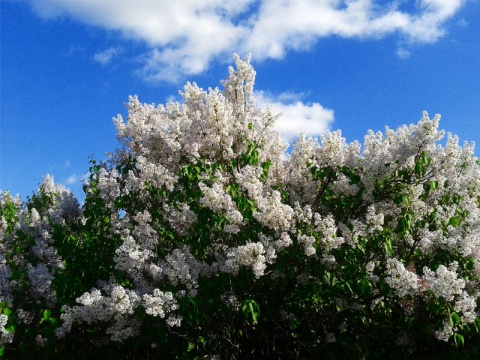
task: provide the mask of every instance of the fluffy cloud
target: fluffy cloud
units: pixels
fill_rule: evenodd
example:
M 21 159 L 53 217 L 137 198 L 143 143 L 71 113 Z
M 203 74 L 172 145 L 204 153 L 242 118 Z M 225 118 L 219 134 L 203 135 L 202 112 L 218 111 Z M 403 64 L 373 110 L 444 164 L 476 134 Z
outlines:
M 306 104 L 301 101 L 301 94 L 284 93 L 279 95 L 274 95 L 261 91 L 256 93 L 256 102 L 258 106 L 263 108 L 267 106 L 272 106 L 275 113 L 280 113 L 281 117 L 276 122 L 275 127 L 280 133 L 284 142 L 290 142 L 292 138 L 297 138 L 302 131 L 312 136 L 323 134 L 328 129 L 333 122 L 334 118 L 334 114 L 333 110 L 324 108 L 320 103 L 310 103 Z
M 180 0 L 164 2 L 153 0 L 104 0 L 100 1 L 92 0 L 75 1 L 67 0 L 31 0 L 32 6 L 39 15 L 45 18 L 70 17 L 82 22 L 109 30 L 120 32 L 126 38 L 140 41 L 149 45 L 150 51 L 142 56 L 143 66 L 137 73 L 149 81 L 177 81 L 179 77 L 205 71 L 213 60 L 230 57 L 233 52 L 245 53 L 252 52 L 257 60 L 283 57 L 288 50 L 298 51 L 307 49 L 320 39 L 329 36 L 338 36 L 348 38 L 369 38 L 374 39 L 397 34 L 404 44 L 434 42 L 445 34 L 445 23 L 455 15 L 467 0 L 418 0 L 414 2 L 405 0 L 206 0 Z M 102 58 L 107 62 L 112 58 L 106 55 Z M 403 49 L 401 54 L 408 50 Z

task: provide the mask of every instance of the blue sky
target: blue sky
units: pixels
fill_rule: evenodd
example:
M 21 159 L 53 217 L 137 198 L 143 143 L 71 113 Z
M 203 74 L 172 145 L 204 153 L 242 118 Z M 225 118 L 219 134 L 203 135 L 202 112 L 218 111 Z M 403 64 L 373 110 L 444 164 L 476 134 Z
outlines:
M 124 104 L 130 95 L 138 95 L 142 102 L 157 104 L 179 99 L 178 92 L 187 81 L 194 81 L 204 88 L 220 86 L 219 81 L 227 76 L 235 52 L 243 57 L 251 51 L 257 73 L 256 90 L 259 105 L 273 104 L 275 109 L 284 114 L 277 126 L 286 140 L 303 131 L 315 136 L 327 130 L 341 129 L 348 142 L 362 140 L 368 129 L 379 130 L 417 122 L 425 109 L 432 117 L 439 112 L 442 116 L 440 127 L 459 136 L 461 140 L 480 142 L 480 0 L 289 0 L 190 0 L 162 1 L 60 0 L 15 1 L 1 0 L 1 17 L 0 189 L 25 197 L 32 194 L 44 175 L 50 174 L 82 198 L 81 179 L 88 169 L 89 156 L 101 161 L 118 146 L 112 118 L 119 114 L 126 115 Z

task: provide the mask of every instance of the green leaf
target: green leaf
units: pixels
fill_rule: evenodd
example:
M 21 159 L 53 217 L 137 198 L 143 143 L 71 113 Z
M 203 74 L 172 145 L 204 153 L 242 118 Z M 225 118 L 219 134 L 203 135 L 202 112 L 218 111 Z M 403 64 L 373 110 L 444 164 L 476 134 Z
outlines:
M 393 253 L 393 248 L 391 239 L 387 239 L 384 243 L 384 247 L 386 251 L 389 256 L 393 256 L 394 252 Z
M 48 320 L 51 325 L 55 327 L 58 325 L 58 322 L 56 318 L 52 317 L 51 316 Z
M 327 282 L 327 284 L 332 284 L 333 277 L 332 273 L 327 271 L 327 273 L 326 271 L 324 277 Z
M 256 210 L 256 204 L 254 200 L 247 199 L 247 201 L 251 208 L 254 213 Z
M 367 292 L 369 288 L 369 281 L 365 278 L 363 278 L 360 283 L 360 291 L 362 295 L 367 293 Z
M 259 305 L 254 301 L 256 300 L 249 299 L 244 301 L 242 307 L 242 311 L 244 315 L 247 320 L 252 320 L 253 325 L 257 325 L 259 317 L 260 313 L 260 309 Z
M 43 311 L 43 317 L 46 321 L 47 320 L 49 319 L 51 314 L 51 310 L 47 310 L 49 309 Z
M 461 319 L 459 315 L 457 313 L 453 312 L 450 316 L 450 322 L 452 326 L 454 326 L 461 323 Z
M 479 330 L 480 332 L 480 318 L 478 317 L 476 317 L 475 320 L 475 325 L 478 333 Z
M 16 327 L 15 325 L 11 325 L 7 327 L 6 326 L 5 330 L 7 333 L 14 332 L 15 332 Z
M 261 164 L 261 166 L 263 170 L 262 177 L 261 175 L 262 180 L 266 180 L 268 176 L 268 172 L 270 167 L 272 163 L 270 159 L 266 159 L 268 160 L 264 162 Z
M 428 197 L 431 189 L 432 189 L 432 188 L 431 184 L 427 183 L 425 184 L 423 184 L 423 186 L 425 193 L 425 197 Z
M 460 346 L 464 346 L 464 337 L 460 334 L 455 334 L 454 339 L 455 344 L 458 348 Z
M 414 172 L 415 170 L 415 175 L 418 177 L 422 176 L 421 175 L 422 167 L 420 163 L 416 163 L 415 165 Z
M 449 225 L 450 225 L 455 228 L 459 226 L 461 222 L 461 219 L 457 216 L 453 216 L 449 221 Z

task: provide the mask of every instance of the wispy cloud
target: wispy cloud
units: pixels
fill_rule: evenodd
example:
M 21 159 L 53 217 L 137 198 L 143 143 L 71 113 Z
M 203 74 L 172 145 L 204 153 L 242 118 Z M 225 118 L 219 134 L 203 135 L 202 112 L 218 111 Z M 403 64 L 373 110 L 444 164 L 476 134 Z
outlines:
M 76 183 L 80 181 L 80 178 L 75 174 L 71 174 L 66 181 L 67 184 L 71 185 Z
M 305 103 L 301 101 L 303 94 L 286 93 L 275 95 L 260 91 L 256 93 L 256 102 L 258 106 L 263 107 L 269 106 L 273 107 L 274 112 L 281 114 L 280 118 L 276 121 L 275 127 L 279 132 L 284 142 L 290 142 L 292 138 L 297 138 L 302 131 L 309 135 L 313 136 L 322 134 L 329 129 L 334 119 L 334 114 L 333 110 L 325 108 L 320 103 Z
M 63 53 L 65 56 L 69 57 L 79 53 L 81 53 L 85 51 L 85 48 L 84 48 L 80 46 L 73 46 L 72 44 L 68 50 Z
M 252 52 L 257 60 L 272 58 L 281 58 L 289 51 L 299 51 L 307 49 L 323 38 L 334 36 L 346 38 L 376 39 L 395 34 L 406 44 L 435 42 L 446 33 L 446 23 L 455 16 L 467 2 L 463 0 L 418 0 L 406 8 L 404 0 L 250 0 L 180 0 L 164 2 L 150 0 L 142 1 L 86 0 L 82 1 L 60 0 L 39 1 L 31 0 L 32 7 L 44 18 L 71 17 L 88 24 L 120 32 L 125 38 L 139 40 L 149 45 L 150 49 L 142 58 L 143 66 L 137 73 L 148 81 L 176 81 L 183 76 L 202 72 L 209 67 L 210 63 L 234 52 L 245 53 Z M 97 61 L 106 65 L 115 55 L 114 47 L 96 55 Z
M 97 62 L 104 66 L 108 64 L 116 57 L 118 57 L 122 50 L 120 47 L 112 47 L 105 50 L 105 51 L 94 54 L 93 59 Z
M 398 57 L 402 59 L 406 59 L 410 57 L 411 54 L 410 51 L 409 51 L 402 47 L 399 47 L 396 53 Z
M 464 28 L 469 26 L 469 23 L 463 18 L 462 18 L 458 21 L 458 25 L 462 27 L 464 27 Z

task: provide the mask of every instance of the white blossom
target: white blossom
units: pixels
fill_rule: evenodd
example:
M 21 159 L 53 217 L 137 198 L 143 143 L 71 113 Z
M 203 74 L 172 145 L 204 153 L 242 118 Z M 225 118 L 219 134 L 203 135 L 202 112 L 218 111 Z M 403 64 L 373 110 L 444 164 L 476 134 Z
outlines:
M 396 259 L 390 258 L 387 261 L 387 269 L 386 273 L 389 275 L 385 278 L 385 282 L 401 297 L 404 297 L 408 295 L 415 295 L 419 288 L 418 284 L 419 280 L 418 276 L 414 273 L 406 269 L 404 265 Z
M 171 292 L 164 293 L 158 289 L 154 289 L 152 296 L 148 294 L 143 295 L 143 305 L 147 314 L 154 316 L 158 316 L 164 318 L 166 314 L 177 309 L 178 305 Z
M 263 245 L 260 241 L 256 243 L 247 243 L 246 245 L 233 248 L 228 250 L 226 263 L 220 267 L 222 271 L 236 275 L 239 271 L 241 266 L 251 267 L 254 274 L 257 278 L 263 275 L 266 268 L 266 259 L 264 254 L 265 252 Z
M 434 292 L 436 296 L 445 298 L 445 300 L 450 301 L 454 299 L 455 295 L 461 295 L 465 286 L 465 280 L 458 277 L 457 271 L 458 265 L 456 262 L 452 262 L 448 268 L 444 265 L 440 265 L 435 272 L 426 267 L 423 268 L 423 277 L 427 283 L 430 289 Z

